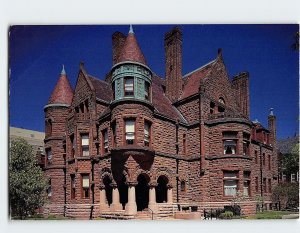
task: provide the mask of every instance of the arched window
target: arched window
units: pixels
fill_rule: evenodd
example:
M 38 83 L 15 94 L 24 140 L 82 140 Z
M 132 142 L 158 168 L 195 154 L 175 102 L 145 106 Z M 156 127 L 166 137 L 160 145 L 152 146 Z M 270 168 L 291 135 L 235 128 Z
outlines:
M 219 98 L 219 103 L 224 104 L 225 104 L 224 98 L 222 97 Z

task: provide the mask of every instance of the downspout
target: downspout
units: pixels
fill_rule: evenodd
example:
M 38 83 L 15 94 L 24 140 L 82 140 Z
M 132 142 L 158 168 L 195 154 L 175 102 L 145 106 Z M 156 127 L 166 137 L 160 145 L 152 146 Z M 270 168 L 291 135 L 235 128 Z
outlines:
M 67 198 L 66 188 L 67 190 L 66 179 L 66 149 L 65 152 L 63 156 L 64 160 L 64 169 L 63 167 L 64 175 L 64 210 L 63 215 L 65 218 L 66 214 L 66 210 Z
M 179 161 L 177 157 L 176 159 L 176 200 L 178 204 L 179 201 Z M 179 125 L 177 120 L 176 125 L 176 155 L 178 155 L 179 151 L 179 144 L 178 135 Z
M 95 160 L 92 158 L 91 162 L 92 168 L 91 167 L 92 179 L 91 189 L 92 193 L 92 202 L 90 215 L 90 219 L 91 221 L 93 217 L 94 203 L 94 186 L 95 188 L 94 179 L 94 168 Z

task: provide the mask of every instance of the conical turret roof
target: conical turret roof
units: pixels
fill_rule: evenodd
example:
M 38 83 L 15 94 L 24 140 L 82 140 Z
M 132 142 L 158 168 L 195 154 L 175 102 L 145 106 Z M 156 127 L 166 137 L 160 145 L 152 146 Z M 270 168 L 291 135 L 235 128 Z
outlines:
M 64 67 L 64 65 L 59 79 L 49 99 L 48 104 L 66 104 L 70 105 L 72 101 L 73 95 L 73 90 L 69 81 L 66 75 L 66 73 Z
M 130 26 L 130 29 L 121 52 L 117 60 L 117 63 L 128 61 L 137 62 L 142 64 L 147 65 L 146 61 L 142 52 L 139 46 L 132 28 L 132 26 Z

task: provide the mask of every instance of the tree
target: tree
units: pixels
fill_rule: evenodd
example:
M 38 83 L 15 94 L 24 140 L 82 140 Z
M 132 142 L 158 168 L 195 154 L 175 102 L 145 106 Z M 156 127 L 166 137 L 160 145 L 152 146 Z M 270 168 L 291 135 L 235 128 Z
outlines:
M 44 177 L 43 172 L 37 164 L 37 160 L 33 150 L 32 146 L 27 143 L 24 139 L 16 139 L 11 142 L 10 154 L 9 161 L 9 198 L 11 215 L 23 219 L 30 215 L 34 214 L 36 209 L 43 206 L 46 199 L 45 198 L 47 183 Z
M 290 177 L 292 173 L 293 174 L 297 174 L 297 173 L 299 170 L 299 143 L 298 143 L 293 146 L 292 150 L 289 154 L 285 154 L 282 156 L 281 163 L 281 172 L 282 172 L 288 176 L 286 177 Z
M 272 194 L 272 197 L 274 202 L 279 203 L 279 208 L 283 207 L 286 208 L 291 208 L 291 209 L 295 208 L 299 206 L 299 183 L 281 183 L 274 187 Z

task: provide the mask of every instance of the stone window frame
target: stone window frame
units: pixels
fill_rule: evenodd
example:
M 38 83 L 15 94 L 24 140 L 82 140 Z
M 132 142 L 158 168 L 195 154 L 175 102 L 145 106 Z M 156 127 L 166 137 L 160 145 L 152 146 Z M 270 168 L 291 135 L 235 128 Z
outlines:
M 90 174 L 88 173 L 81 173 L 80 175 L 81 183 L 80 181 L 81 185 L 81 198 L 84 199 L 89 199 L 90 197 Z M 88 176 L 88 182 L 89 186 L 87 187 L 85 187 L 83 186 L 84 176 Z
M 106 128 L 101 131 L 102 149 L 102 153 L 104 154 L 108 153 L 109 149 L 109 141 L 108 132 L 108 128 Z M 107 138 L 107 140 L 105 140 L 105 135 Z
M 134 83 L 135 85 L 135 80 L 134 76 L 125 76 L 124 79 L 124 97 L 134 97 L 135 95 L 135 87 Z M 130 94 L 126 94 L 126 82 L 127 80 L 131 80 L 132 78 L 133 84 L 132 94 L 128 95 Z
M 124 131 L 123 136 L 124 134 L 123 139 L 123 145 L 127 146 L 128 145 L 136 145 L 137 141 L 137 137 L 136 133 L 137 125 L 136 117 L 132 116 L 125 116 L 123 119 L 124 124 L 123 129 L 123 133 Z M 134 121 L 134 125 L 133 138 L 133 142 L 132 144 L 127 142 L 126 135 L 127 134 L 126 129 L 126 121 Z
M 71 187 L 70 193 L 70 197 L 72 200 L 76 198 L 76 174 L 70 174 L 70 182 L 71 186 L 70 189 Z
M 80 135 L 80 155 L 83 157 L 89 157 L 90 155 L 90 134 L 87 132 L 81 132 Z M 81 138 L 85 135 L 89 136 L 88 137 L 88 145 L 82 145 L 82 139 L 84 138 Z M 87 149 L 88 153 L 87 155 L 84 155 L 83 151 L 84 153 L 83 149 Z
M 180 183 L 180 190 L 182 193 L 186 193 L 187 189 L 186 181 L 185 180 L 181 180 Z
M 222 180 L 223 180 L 222 184 L 223 188 L 223 197 L 235 197 L 237 193 L 239 190 L 239 170 L 222 170 L 223 174 Z M 227 181 L 235 181 L 236 183 L 236 194 L 234 195 L 226 195 L 225 192 L 225 182 Z M 225 177 L 225 173 L 234 173 L 235 175 L 235 177 Z
M 238 150 L 238 132 L 236 131 L 224 131 L 222 132 L 223 140 L 223 144 L 222 142 L 223 148 L 222 146 L 223 154 L 224 155 L 237 155 L 239 151 Z M 234 153 L 233 152 L 231 153 L 226 153 L 227 149 L 225 151 L 225 146 L 226 142 L 225 144 L 226 140 L 227 142 L 231 141 L 235 142 L 235 146 Z M 231 147 L 231 151 L 233 151 L 232 149 Z M 225 135 L 228 134 L 227 136 Z M 233 143 L 232 145 L 234 145 Z M 231 136 L 228 136 L 229 135 Z

